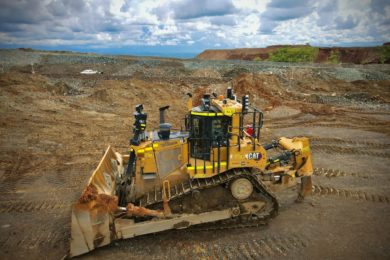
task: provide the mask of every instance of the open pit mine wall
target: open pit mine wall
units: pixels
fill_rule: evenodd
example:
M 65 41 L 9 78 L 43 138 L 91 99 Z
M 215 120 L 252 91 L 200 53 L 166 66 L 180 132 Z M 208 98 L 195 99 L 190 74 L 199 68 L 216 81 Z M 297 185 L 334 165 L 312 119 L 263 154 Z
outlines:
M 363 64 L 390 63 L 390 43 L 386 43 L 382 46 L 370 47 L 315 47 L 308 45 L 281 45 L 269 46 L 265 48 L 250 48 L 232 49 L 210 50 L 205 50 L 195 58 L 207 60 L 242 60 L 288 62 L 307 62 L 326 63 L 337 64 L 342 63 Z

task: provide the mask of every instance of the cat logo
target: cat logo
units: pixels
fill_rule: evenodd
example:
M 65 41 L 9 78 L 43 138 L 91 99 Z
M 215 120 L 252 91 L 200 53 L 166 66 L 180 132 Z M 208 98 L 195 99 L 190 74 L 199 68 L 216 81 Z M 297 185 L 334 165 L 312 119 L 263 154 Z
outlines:
M 250 160 L 260 160 L 262 158 L 262 154 L 258 152 L 251 152 L 253 153 L 249 153 L 245 155 L 246 158 Z

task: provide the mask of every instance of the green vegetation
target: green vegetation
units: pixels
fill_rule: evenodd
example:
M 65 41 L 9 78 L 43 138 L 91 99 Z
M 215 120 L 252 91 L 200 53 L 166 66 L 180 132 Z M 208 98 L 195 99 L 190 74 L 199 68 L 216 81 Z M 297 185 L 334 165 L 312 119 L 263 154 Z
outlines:
M 315 61 L 316 58 L 319 50 L 319 48 L 308 46 L 296 46 L 292 47 L 283 47 L 271 53 L 270 54 L 269 61 L 282 62 L 311 62 Z
M 339 62 L 339 51 L 337 50 L 331 50 L 330 57 L 329 55 L 328 61 L 333 64 L 338 64 Z
M 262 61 L 261 57 L 259 56 L 257 57 L 256 57 L 252 60 L 255 61 Z
M 385 63 L 385 62 L 390 60 L 390 45 L 384 45 L 386 46 L 381 46 L 377 47 L 379 50 L 381 55 L 380 57 L 380 61 L 381 63 Z

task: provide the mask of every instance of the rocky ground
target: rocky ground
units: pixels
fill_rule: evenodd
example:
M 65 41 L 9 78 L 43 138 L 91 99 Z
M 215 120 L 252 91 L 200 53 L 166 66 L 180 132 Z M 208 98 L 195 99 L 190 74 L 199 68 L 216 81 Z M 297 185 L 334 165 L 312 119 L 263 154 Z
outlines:
M 149 115 L 149 128 L 157 127 L 158 107 L 170 104 L 167 120 L 180 129 L 185 112 L 186 92 L 192 92 L 197 97 L 206 91 L 224 93 L 227 86 L 232 86 L 239 95 L 250 93 L 252 103 L 264 111 L 266 120 L 262 133 L 264 143 L 280 136 L 304 135 L 311 138 L 315 170 L 313 195 L 301 204 L 293 203 L 297 192 L 293 189 L 277 194 L 281 204 L 280 214 L 269 225 L 260 228 L 208 231 L 185 230 L 171 231 L 119 242 L 81 257 L 89 259 L 140 258 L 285 258 L 390 258 L 390 193 L 389 189 L 390 145 L 390 65 L 320 65 L 259 62 L 182 60 L 70 53 L 53 53 L 17 50 L 0 50 L 0 189 L 0 258 L 5 259 L 59 259 L 66 255 L 69 247 L 71 203 L 77 199 L 106 147 L 110 144 L 120 152 L 125 152 L 131 132 L 132 114 L 135 105 L 142 102 Z M 80 75 L 83 69 L 94 69 L 104 73 L 93 75 Z

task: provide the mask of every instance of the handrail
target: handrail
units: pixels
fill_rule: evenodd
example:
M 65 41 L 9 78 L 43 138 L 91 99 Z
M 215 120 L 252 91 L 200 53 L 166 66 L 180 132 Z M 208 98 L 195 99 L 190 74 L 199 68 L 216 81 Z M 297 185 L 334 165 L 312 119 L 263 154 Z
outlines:
M 244 120 L 244 115 L 249 114 L 253 114 L 252 119 L 252 125 L 251 127 L 253 130 L 251 137 L 252 137 L 252 146 L 254 151 L 256 148 L 256 143 L 255 139 L 260 140 L 260 131 L 263 125 L 263 113 L 262 111 L 252 107 L 252 111 L 243 112 L 239 112 L 233 113 L 239 115 L 239 126 L 237 127 L 230 127 L 230 129 L 238 129 L 239 133 L 239 137 L 241 138 L 243 137 L 245 133 Z M 258 118 L 256 121 L 256 117 L 258 113 Z M 239 146 L 239 151 L 240 149 L 240 144 Z

